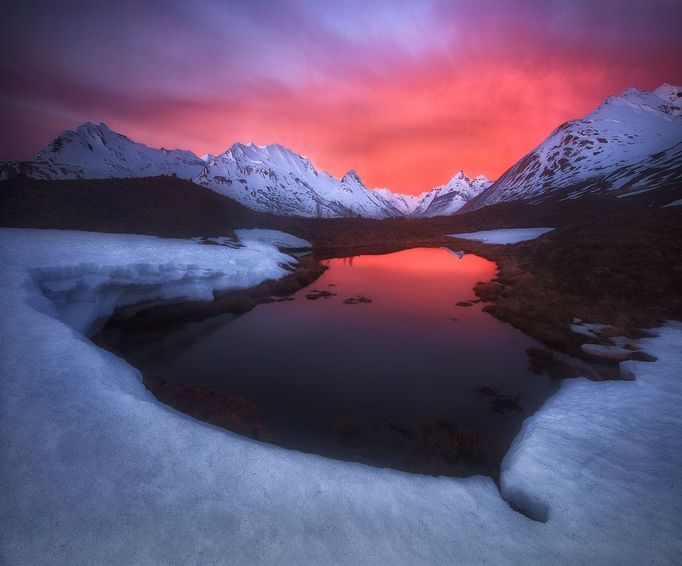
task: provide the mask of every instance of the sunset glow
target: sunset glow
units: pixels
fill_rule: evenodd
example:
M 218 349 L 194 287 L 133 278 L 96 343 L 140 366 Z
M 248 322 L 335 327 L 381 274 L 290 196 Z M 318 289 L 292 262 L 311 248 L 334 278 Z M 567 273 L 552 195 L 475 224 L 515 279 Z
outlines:
M 367 185 L 415 194 L 447 181 L 458 169 L 495 178 L 561 123 L 589 112 L 609 94 L 617 94 L 631 84 L 649 90 L 664 82 L 680 83 L 679 32 L 682 27 L 682 3 L 675 1 L 632 2 L 616 0 L 596 2 L 372 2 L 300 2 L 205 2 L 199 7 L 181 2 L 120 2 L 96 6 L 85 4 L 67 14 L 60 3 L 46 3 L 38 9 L 29 2 L 5 8 L 15 16 L 3 18 L 1 40 L 5 56 L 0 66 L 3 79 L 0 154 L 4 158 L 28 158 L 41 149 L 46 140 L 85 121 L 105 121 L 112 128 L 151 146 L 188 148 L 198 154 L 222 152 L 234 142 L 279 143 L 310 157 L 315 165 L 338 176 L 354 167 Z M 31 44 L 16 34 L 31 29 Z

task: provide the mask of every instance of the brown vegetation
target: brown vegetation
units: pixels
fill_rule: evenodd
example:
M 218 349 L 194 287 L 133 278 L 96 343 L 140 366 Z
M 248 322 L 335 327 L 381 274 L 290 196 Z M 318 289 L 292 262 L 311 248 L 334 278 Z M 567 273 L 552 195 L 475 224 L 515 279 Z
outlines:
M 390 423 L 388 427 L 400 437 L 406 450 L 405 467 L 408 471 L 419 473 L 437 475 L 458 475 L 458 470 L 468 470 L 467 475 L 474 468 L 480 469 L 482 473 L 489 473 L 495 477 L 499 474 L 499 466 L 501 455 L 492 438 L 476 428 L 463 427 L 443 419 L 437 419 L 411 427 L 403 423 Z
M 357 304 L 367 304 L 372 303 L 372 300 L 362 295 L 359 295 L 355 297 L 348 298 L 342 301 L 345 304 L 350 304 L 348 305 Z
M 241 397 L 222 394 L 210 389 L 193 385 L 180 383 L 159 377 L 144 377 L 144 385 L 159 401 L 195 418 L 232 431 L 241 435 L 264 441 L 271 441 L 271 436 L 267 429 L 264 416 L 259 409 L 249 402 Z
M 306 299 L 311 300 L 317 300 L 321 298 L 325 299 L 336 295 L 337 294 L 326 290 L 320 290 L 314 289 L 305 295 Z

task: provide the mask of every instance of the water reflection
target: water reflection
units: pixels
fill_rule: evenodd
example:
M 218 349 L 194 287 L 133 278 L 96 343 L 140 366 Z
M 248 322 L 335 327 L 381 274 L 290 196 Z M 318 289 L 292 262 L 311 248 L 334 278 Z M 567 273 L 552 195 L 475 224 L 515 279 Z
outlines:
M 553 389 L 551 382 L 528 371 L 525 350 L 536 343 L 518 331 L 483 312 L 480 304 L 458 308 L 457 302 L 474 299 L 473 286 L 494 276 L 495 264 L 474 255 L 458 254 L 446 249 L 419 248 L 383 255 L 365 255 L 327 260 L 328 270 L 310 287 L 297 293 L 293 300 L 261 305 L 244 316 L 220 316 L 147 341 L 128 341 L 122 354 L 149 375 L 159 375 L 178 382 L 199 384 L 246 400 L 265 414 L 265 424 L 274 442 L 284 446 L 337 458 L 428 473 L 459 475 L 492 472 L 527 413 L 534 411 Z M 360 296 L 372 301 L 347 301 Z

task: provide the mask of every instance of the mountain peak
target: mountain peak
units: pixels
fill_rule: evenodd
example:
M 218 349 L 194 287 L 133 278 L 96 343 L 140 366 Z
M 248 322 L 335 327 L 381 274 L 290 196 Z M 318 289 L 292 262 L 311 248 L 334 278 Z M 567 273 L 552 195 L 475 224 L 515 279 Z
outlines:
M 682 86 L 677 86 L 665 83 L 653 91 L 653 94 L 667 102 L 672 104 L 678 107 L 682 107 Z
M 612 190 L 621 191 L 628 187 L 652 189 L 663 184 L 668 178 L 655 168 L 662 167 L 663 153 L 682 143 L 682 88 L 665 83 L 653 92 L 643 91 L 631 86 L 618 96 L 610 96 L 596 109 L 584 117 L 562 124 L 546 139 L 509 169 L 488 189 L 468 205 L 465 211 L 500 202 L 518 200 L 534 201 L 551 198 L 576 198 L 593 191 Z M 652 163 L 655 155 L 661 163 L 648 169 L 646 163 Z M 628 176 L 623 172 L 616 183 L 613 174 L 629 170 Z M 611 180 L 608 184 L 602 180 L 609 176 Z
M 112 130 L 107 124 L 103 122 L 98 123 L 87 121 L 76 128 L 75 132 L 81 135 L 87 134 L 90 135 L 94 134 L 97 135 L 106 135 L 111 134 L 120 136 L 125 137 Z
M 344 183 L 355 183 L 360 184 L 364 186 L 364 184 L 358 173 L 353 169 L 351 169 L 345 173 L 341 180 Z
M 624 97 L 625 96 L 636 95 L 641 94 L 644 92 L 633 86 L 629 86 L 622 92 L 620 96 Z

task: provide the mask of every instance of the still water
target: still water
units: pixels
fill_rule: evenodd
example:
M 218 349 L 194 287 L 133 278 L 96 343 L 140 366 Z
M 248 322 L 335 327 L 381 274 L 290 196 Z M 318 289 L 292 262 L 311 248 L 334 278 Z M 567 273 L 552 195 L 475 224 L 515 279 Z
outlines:
M 418 248 L 382 255 L 366 255 L 326 260 L 327 270 L 315 283 L 292 296 L 292 300 L 262 304 L 243 316 L 222 315 L 163 334 L 124 341 L 118 352 L 148 375 L 162 376 L 168 380 L 199 385 L 242 398 L 259 409 L 271 442 L 289 448 L 339 459 L 423 473 L 454 475 L 496 474 L 500 459 L 523 422 L 556 388 L 547 377 L 529 372 L 526 350 L 538 343 L 483 311 L 481 303 L 458 307 L 456 303 L 474 299 L 473 285 L 494 278 L 495 264 L 477 256 L 439 248 Z

